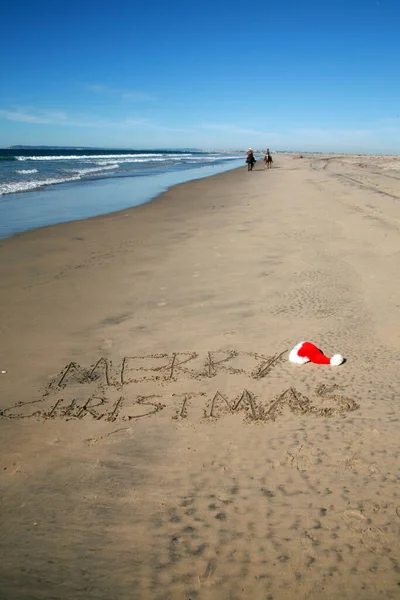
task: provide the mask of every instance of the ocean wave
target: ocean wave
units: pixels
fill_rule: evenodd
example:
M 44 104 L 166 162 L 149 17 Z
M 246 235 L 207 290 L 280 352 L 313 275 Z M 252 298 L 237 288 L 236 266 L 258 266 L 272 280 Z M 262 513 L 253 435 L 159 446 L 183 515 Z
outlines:
M 3 195 L 21 192 L 29 191 L 51 185 L 75 181 L 79 180 L 92 173 L 97 173 L 99 174 L 103 171 L 118 168 L 118 164 L 111 165 L 106 165 L 102 167 L 82 169 L 78 169 L 70 172 L 71 174 L 61 178 L 49 178 L 37 180 L 21 181 L 5 183 L 0 184 L 0 196 Z M 26 174 L 39 172 L 35 169 L 30 170 L 22 170 L 18 172 Z
M 79 160 L 85 160 L 108 159 L 115 158 L 113 159 L 124 158 L 131 158 L 157 157 L 161 157 L 165 154 L 149 153 L 147 154 L 113 154 L 91 155 L 63 155 L 41 156 L 16 156 L 15 159 L 19 161 L 56 161 Z
M 36 173 L 39 171 L 36 169 L 25 169 L 20 170 L 16 170 L 13 172 L 20 174 L 31 174 Z
M 40 180 L 23 181 L 0 184 L 0 196 L 14 193 L 30 191 L 50 185 L 79 180 L 81 176 L 76 175 L 70 177 L 61 179 L 51 178 Z
M 189 153 L 161 152 L 148 153 L 142 152 L 138 154 L 110 154 L 54 156 L 33 156 L 18 157 L 22 161 L 56 161 L 55 164 L 44 163 L 39 165 L 31 165 L 39 168 L 13 170 L 9 168 L 9 173 L 14 175 L 0 183 L 0 196 L 15 193 L 30 191 L 52 185 L 100 177 L 111 177 L 128 173 L 140 175 L 143 169 L 152 169 L 156 171 L 160 168 L 169 170 L 191 168 L 197 168 L 221 164 L 237 159 L 235 155 Z M 15 182 L 15 174 L 20 175 Z
M 28 191 L 43 187 L 45 186 L 79 180 L 92 173 L 97 173 L 119 167 L 116 165 L 110 165 L 102 167 L 83 169 L 72 171 L 72 175 L 61 178 L 50 178 L 39 180 L 22 181 L 0 184 L 0 196 L 13 193 Z M 35 169 L 32 170 L 20 171 L 26 173 L 31 173 L 39 172 Z
M 166 162 L 171 163 L 171 161 L 176 162 L 210 162 L 218 160 L 222 160 L 237 159 L 237 156 L 195 156 L 187 154 L 188 155 L 173 155 L 163 155 L 160 159 L 156 155 L 152 155 L 146 158 L 138 158 L 138 154 L 133 158 L 128 158 L 125 156 L 117 159 L 96 161 L 96 164 L 101 165 L 107 165 L 111 163 L 115 164 L 138 163 L 145 163 Z
M 171 161 L 170 157 L 166 156 L 167 157 L 157 158 L 152 157 L 150 158 L 129 158 L 117 159 L 101 161 L 96 161 L 96 164 L 101 165 L 106 165 L 111 163 L 115 164 L 138 163 L 147 163 L 162 162 Z M 177 160 L 176 158 L 172 160 Z
M 192 161 L 204 161 L 204 162 L 208 161 L 225 160 L 229 160 L 236 159 L 239 157 L 237 156 L 201 156 L 203 157 L 196 156 L 192 156 L 194 157 L 189 157 L 185 160 Z
M 97 173 L 106 170 L 118 168 L 118 163 L 114 163 L 112 164 L 90 168 L 80 169 L 76 171 L 80 176 L 85 175 L 92 173 Z

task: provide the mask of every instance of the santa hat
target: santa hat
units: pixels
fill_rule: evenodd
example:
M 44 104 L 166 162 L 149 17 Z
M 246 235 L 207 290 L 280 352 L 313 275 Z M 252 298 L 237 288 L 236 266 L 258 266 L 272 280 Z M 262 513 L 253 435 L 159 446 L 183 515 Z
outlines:
M 329 364 L 333 366 L 338 366 L 344 362 L 343 356 L 339 354 L 335 354 L 332 358 L 325 356 L 322 351 L 317 348 L 313 343 L 307 341 L 298 343 L 292 350 L 289 355 L 289 360 L 294 363 L 299 364 L 304 364 L 308 362 L 312 362 L 318 364 Z

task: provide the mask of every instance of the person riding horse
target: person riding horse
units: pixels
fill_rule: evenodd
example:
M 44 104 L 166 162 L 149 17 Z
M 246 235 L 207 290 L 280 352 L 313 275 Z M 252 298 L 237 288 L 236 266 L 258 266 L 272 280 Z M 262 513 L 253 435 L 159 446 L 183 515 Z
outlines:
M 248 167 L 248 171 L 252 171 L 254 165 L 256 161 L 254 157 L 253 152 L 251 148 L 249 148 L 247 152 L 247 156 L 246 161 Z
M 267 149 L 264 159 L 265 167 L 263 168 L 272 168 L 272 162 L 273 162 L 271 154 L 269 149 Z

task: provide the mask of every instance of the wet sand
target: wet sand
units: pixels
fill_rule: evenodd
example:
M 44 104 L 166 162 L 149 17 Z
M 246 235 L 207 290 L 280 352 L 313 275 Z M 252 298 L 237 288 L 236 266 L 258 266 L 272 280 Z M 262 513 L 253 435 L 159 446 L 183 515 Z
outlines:
M 158 600 L 292 599 L 317 600 L 398 598 L 400 587 L 400 509 L 398 459 L 400 332 L 396 322 L 400 307 L 400 158 L 308 155 L 299 161 L 288 155 L 276 155 L 273 170 L 265 171 L 259 161 L 251 174 L 245 168 L 177 186 L 151 203 L 115 214 L 28 232 L 0 242 L 0 372 L 0 381 L 1 477 L 0 598 Z M 348 361 L 342 366 L 293 365 L 287 361 L 287 351 L 304 338 L 314 341 L 329 355 L 340 351 Z

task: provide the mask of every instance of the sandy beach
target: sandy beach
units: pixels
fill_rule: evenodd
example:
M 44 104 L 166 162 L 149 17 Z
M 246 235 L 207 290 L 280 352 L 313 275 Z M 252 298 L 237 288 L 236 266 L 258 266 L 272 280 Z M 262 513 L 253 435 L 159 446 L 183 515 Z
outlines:
M 272 170 L 264 170 L 259 160 L 253 173 L 243 168 L 174 187 L 150 203 L 113 214 L 31 231 L 0 241 L 0 372 L 0 389 L 1 477 L 0 598 L 7 600 L 65 598 L 77 600 L 271 600 L 396 599 L 400 592 L 400 498 L 398 467 L 400 332 L 397 322 L 400 308 L 400 157 L 308 155 L 301 159 L 278 153 Z M 295 344 L 308 338 L 330 355 L 339 352 L 347 359 L 341 367 L 290 364 L 286 355 Z

